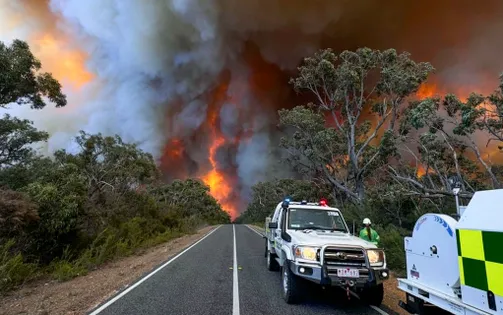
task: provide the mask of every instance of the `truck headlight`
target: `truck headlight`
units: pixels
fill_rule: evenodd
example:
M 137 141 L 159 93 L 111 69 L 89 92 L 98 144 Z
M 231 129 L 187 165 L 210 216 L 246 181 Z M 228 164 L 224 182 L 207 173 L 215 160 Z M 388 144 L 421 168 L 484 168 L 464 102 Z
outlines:
M 300 258 L 302 259 L 316 261 L 317 259 L 317 254 L 318 248 L 314 247 L 306 246 L 298 246 L 294 247 L 294 254 L 296 258 Z
M 370 266 L 375 267 L 379 267 L 383 266 L 385 262 L 385 258 L 384 251 L 380 250 L 367 250 L 367 254 Z

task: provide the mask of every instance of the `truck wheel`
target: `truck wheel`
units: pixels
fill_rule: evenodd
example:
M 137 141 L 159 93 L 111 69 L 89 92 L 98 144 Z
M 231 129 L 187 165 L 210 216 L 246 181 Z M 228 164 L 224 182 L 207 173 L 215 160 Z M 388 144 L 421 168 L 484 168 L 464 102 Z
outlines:
M 266 258 L 267 264 L 267 269 L 270 271 L 275 271 L 279 270 L 279 265 L 275 258 L 275 255 L 271 254 L 271 253 L 268 249 L 267 252 Z
M 299 302 L 300 296 L 299 292 L 300 290 L 300 286 L 299 279 L 291 271 L 286 261 L 282 269 L 282 275 L 281 279 L 282 281 L 283 297 L 287 304 L 295 304 Z
M 384 288 L 382 282 L 381 284 L 365 289 L 361 292 L 360 297 L 362 301 L 368 304 L 375 306 L 380 306 L 383 300 L 384 296 Z

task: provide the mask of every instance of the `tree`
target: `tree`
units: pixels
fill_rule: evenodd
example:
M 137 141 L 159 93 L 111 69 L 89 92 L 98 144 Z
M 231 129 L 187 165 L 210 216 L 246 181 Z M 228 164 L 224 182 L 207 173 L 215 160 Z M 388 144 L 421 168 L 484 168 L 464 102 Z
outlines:
M 112 137 L 106 137 L 100 134 L 92 135 L 82 132 L 74 139 L 80 149 L 79 153 L 73 155 L 68 153 L 64 150 L 57 151 L 55 154 L 56 162 L 75 165 L 86 178 L 89 198 L 98 202 L 110 191 L 116 196 L 121 196 L 128 192 L 140 189 L 142 185 L 145 185 L 158 179 L 159 173 L 151 154 L 141 151 L 135 144 L 124 143 L 122 139 L 118 136 Z
M 0 107 L 15 102 L 19 104 L 29 104 L 33 108 L 39 109 L 45 107 L 46 103 L 42 97 L 47 97 L 50 101 L 56 104 L 56 107 L 61 107 L 67 104 L 66 96 L 62 93 L 60 83 L 49 73 L 38 73 L 42 66 L 40 61 L 33 55 L 28 44 L 20 40 L 14 40 L 10 47 L 0 41 Z
M 41 178 L 47 176 L 47 174 L 54 167 L 54 163 L 51 158 L 34 155 L 29 158 L 28 159 L 14 165 L 0 169 L 0 186 L 4 186 L 17 191 L 31 183 L 37 181 Z
M 54 162 L 52 166 L 46 170 L 44 175 L 20 190 L 26 193 L 38 206 L 38 214 L 40 218 L 39 222 L 30 232 L 32 240 L 31 245 L 29 250 L 33 253 L 37 253 L 41 254 L 42 260 L 49 263 L 55 256 L 61 254 L 65 247 L 71 244 L 75 241 L 81 217 L 84 215 L 84 206 L 87 201 L 85 177 L 80 174 L 79 170 L 75 165 L 67 164 L 61 164 Z
M 252 188 L 252 198 L 245 212 L 239 217 L 238 222 L 247 223 L 264 223 L 266 217 L 272 214 L 278 203 L 282 201 L 287 196 L 296 201 L 306 200 L 310 202 L 316 202 L 323 198 L 331 199 L 331 188 L 327 185 L 316 185 L 313 181 L 307 180 L 280 179 L 271 181 L 257 183 Z
M 490 135 L 488 143 L 492 141 L 496 141 L 500 142 L 499 149 L 503 151 L 503 74 L 499 77 L 500 81 L 499 88 L 487 98 L 488 104 L 483 104 L 482 110 L 484 115 L 481 124 L 479 121 L 479 127 L 482 129 L 487 131 Z
M 305 58 L 303 65 L 299 69 L 299 75 L 290 81 L 296 91 L 308 91 L 315 99 L 315 103 L 309 106 L 280 111 L 280 125 L 291 127 L 297 132 L 291 137 L 283 139 L 283 145 L 290 154 L 290 160 L 296 166 L 301 165 L 312 172 L 321 174 L 336 189 L 343 192 L 354 201 L 362 202 L 365 195 L 365 179 L 377 166 L 387 162 L 388 157 L 396 154 L 395 143 L 395 135 L 400 107 L 408 96 L 415 92 L 433 70 L 429 63 L 417 63 L 410 59 L 410 54 L 406 53 L 399 54 L 393 49 L 382 51 L 363 48 L 354 52 L 345 51 L 337 56 L 329 49 L 318 52 L 313 57 Z M 329 114 L 331 127 L 325 128 L 325 113 Z M 345 169 L 344 174 L 340 172 L 341 166 Z
M 31 146 L 34 143 L 47 140 L 49 135 L 45 132 L 39 131 L 32 126 L 32 122 L 28 120 L 18 119 L 7 114 L 2 118 L 0 120 L 0 169 L 7 166 L 11 166 L 24 163 L 34 156 L 35 152 Z
M 149 189 L 149 193 L 153 195 L 154 197 L 162 206 L 170 208 L 178 208 L 183 216 L 190 217 L 190 216 L 201 217 L 209 223 L 230 223 L 230 217 L 228 213 L 224 211 L 218 203 L 210 194 L 210 188 L 201 181 L 194 179 L 188 179 L 186 180 L 176 180 L 169 184 L 152 185 Z
M 472 93 L 465 103 L 461 101 L 455 96 L 451 94 L 447 95 L 442 99 L 437 97 L 413 102 L 407 110 L 401 126 L 403 145 L 416 161 L 416 168 L 420 165 L 425 169 L 422 178 L 417 178 L 416 172 L 402 172 L 389 165 L 390 172 L 397 180 L 407 184 L 410 189 L 419 195 L 440 196 L 452 195 L 453 184 L 450 180 L 453 176 L 460 181 L 463 196 L 470 197 L 477 190 L 484 187 L 480 186 L 485 180 L 482 169 L 490 180 L 492 188 L 498 188 L 502 185 L 493 170 L 492 165 L 484 159 L 483 154 L 475 134 L 484 124 L 483 119 L 486 112 L 482 106 L 486 97 Z M 419 131 L 423 129 L 427 130 L 418 136 L 409 134 L 411 130 Z M 414 148 L 409 148 L 411 143 L 417 144 L 417 154 L 414 153 Z M 471 154 L 474 159 L 469 159 Z
M 7 189 L 0 188 L 0 239 L 13 237 L 22 232 L 23 228 L 40 219 L 37 212 L 38 206 L 29 200 L 25 194 Z

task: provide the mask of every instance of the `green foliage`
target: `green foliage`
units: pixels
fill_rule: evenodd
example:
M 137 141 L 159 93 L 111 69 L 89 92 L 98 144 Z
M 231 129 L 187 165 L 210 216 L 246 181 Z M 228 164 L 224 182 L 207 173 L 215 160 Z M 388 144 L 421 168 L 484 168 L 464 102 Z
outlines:
M 104 137 L 100 134 L 94 135 L 90 135 L 82 131 L 75 141 L 82 151 L 75 155 L 69 154 L 63 150 L 56 152 L 55 157 L 57 162 L 70 164 L 75 166 L 80 171 L 88 184 L 88 192 L 89 198 L 102 201 L 105 193 L 112 191 L 118 194 L 122 194 L 130 190 L 152 182 L 158 177 L 159 173 L 151 155 L 140 150 L 133 144 L 124 143 L 120 137 Z
M 288 196 L 294 200 L 307 200 L 311 202 L 317 202 L 322 198 L 326 198 L 330 201 L 332 197 L 331 191 L 329 186 L 320 186 L 311 181 L 287 179 L 281 179 L 267 182 L 260 182 L 252 187 L 252 199 L 249 204 L 247 210 L 238 218 L 237 223 L 259 223 L 263 226 L 266 217 L 272 215 L 278 203 Z
M 410 54 L 406 53 L 399 54 L 393 49 L 382 51 L 363 48 L 353 51 L 344 51 L 336 56 L 331 49 L 322 50 L 307 58 L 299 69 L 299 75 L 290 81 L 297 92 L 308 91 L 314 98 L 317 104 L 311 104 L 307 107 L 297 107 L 291 110 L 279 110 L 280 126 L 292 129 L 292 133 L 282 139 L 282 145 L 289 154 L 288 161 L 301 173 L 318 177 L 353 201 L 364 202 L 367 179 L 381 166 L 386 165 L 389 159 L 398 155 L 397 144 L 397 127 L 400 107 L 408 96 L 417 91 L 420 86 L 434 69 L 429 63 L 417 63 L 410 59 Z M 330 127 L 326 127 L 325 114 L 330 114 Z M 372 120 L 363 117 L 370 112 Z M 378 142 L 378 134 L 384 134 Z
M 16 254 L 12 254 L 12 249 L 15 245 L 15 241 L 11 239 L 4 244 L 0 243 L 0 293 L 11 289 L 34 277 L 37 269 L 35 264 L 31 264 L 23 262 L 23 257 L 21 253 Z
M 194 179 L 189 179 L 184 181 L 180 180 L 176 180 L 168 185 L 162 185 L 152 186 L 150 192 L 162 206 L 175 207 L 183 210 L 182 215 L 188 217 L 198 215 L 204 220 L 210 224 L 225 223 L 230 223 L 230 217 L 227 212 L 223 211 L 217 201 L 209 195 L 209 187 L 205 185 L 202 181 Z
M 13 117 L 7 114 L 2 118 L 0 120 L 0 169 L 5 167 L 27 162 L 34 154 L 34 150 L 30 146 L 31 144 L 42 141 L 46 141 L 48 137 L 48 133 L 39 131 L 32 126 L 32 122 Z
M 49 272 L 57 279 L 63 281 L 84 274 L 89 270 L 109 260 L 134 253 L 138 249 L 158 244 L 188 233 L 205 224 L 230 223 L 230 217 L 209 194 L 209 188 L 199 181 L 190 179 L 167 184 L 160 181 L 160 173 L 151 154 L 142 151 L 134 144 L 126 143 L 118 136 L 113 137 L 82 132 L 74 139 L 79 150 L 75 155 L 63 150 L 57 151 L 51 159 L 37 155 L 36 144 L 47 140 L 48 134 L 33 127 L 32 122 L 5 115 L 0 121 L 0 292 L 11 289 L 36 275 Z M 41 64 L 33 55 L 25 42 L 16 40 L 9 47 L 0 41 L 0 108 L 14 102 L 21 104 L 30 104 L 32 108 L 42 109 L 46 104 L 43 98 L 47 98 L 58 107 L 66 106 L 66 97 L 61 92 L 61 85 L 49 74 L 39 72 Z
M 85 275 L 90 270 L 108 261 L 133 254 L 138 249 L 144 248 L 160 244 L 193 231 L 194 226 L 186 224 L 173 228 L 167 228 L 173 218 L 172 216 L 161 220 L 151 218 L 137 217 L 131 219 L 125 222 L 121 222 L 117 227 L 112 226 L 102 231 L 87 248 L 76 259 L 72 259 L 71 251 L 66 250 L 61 259 L 53 261 L 49 268 L 53 277 L 58 280 L 65 281 L 81 275 Z
M 405 155 L 403 160 L 413 157 L 418 165 L 422 165 L 426 172 L 423 178 L 417 179 L 409 174 L 405 174 L 404 169 L 398 170 L 391 168 L 393 176 L 409 188 L 409 193 L 413 192 L 419 195 L 452 195 L 452 186 L 448 179 L 454 176 L 459 179 L 463 193 L 469 198 L 478 189 L 483 187 L 494 188 L 501 188 L 501 183 L 494 171 L 489 159 L 481 153 L 486 144 L 479 141 L 477 131 L 489 131 L 486 118 L 488 110 L 485 102 L 487 98 L 481 95 L 472 93 L 464 103 L 452 94 L 448 94 L 442 99 L 438 97 L 411 102 L 410 107 L 405 110 L 401 126 L 402 145 L 412 154 Z M 411 144 L 417 144 L 416 149 Z M 411 130 L 416 131 L 410 135 Z
M 70 280 L 76 277 L 86 275 L 88 271 L 88 269 L 81 265 L 77 263 L 72 263 L 66 260 L 59 260 L 61 261 L 56 261 L 52 263 L 50 267 L 53 278 L 59 281 L 65 281 Z
M 41 65 L 40 61 L 31 53 L 29 46 L 26 42 L 19 40 L 14 40 L 10 47 L 0 41 L 0 108 L 10 103 L 28 104 L 33 108 L 39 109 L 45 107 L 46 103 L 42 97 L 47 97 L 50 101 L 56 104 L 56 107 L 61 107 L 67 104 L 66 96 L 61 91 L 61 84 L 48 73 L 40 73 Z
M 15 191 L 0 188 L 0 239 L 6 239 L 20 235 L 26 227 L 39 220 L 38 211 L 38 205 L 29 200 L 26 195 Z
M 481 109 L 483 112 L 483 120 L 478 122 L 479 128 L 489 133 L 490 137 L 488 143 L 491 141 L 496 141 L 500 144 L 498 146 L 499 150 L 503 150 L 503 74 L 499 76 L 500 82 L 497 90 L 487 97 L 486 101 Z
M 410 235 L 407 230 L 397 229 L 395 226 L 391 225 L 384 228 L 377 228 L 380 238 L 380 246 L 385 249 L 387 263 L 389 268 L 401 276 L 405 276 L 404 272 L 406 269 L 404 243 L 404 237 Z
M 18 190 L 39 179 L 46 176 L 46 174 L 51 171 L 55 163 L 50 158 L 38 156 L 31 156 L 22 163 L 3 168 L 0 168 L 0 186 L 8 187 L 13 190 Z
M 151 155 L 141 151 L 133 145 L 125 143 L 118 137 L 104 137 L 100 135 L 90 135 L 83 132 L 75 140 L 82 150 L 76 154 L 70 154 L 62 150 L 56 153 L 53 160 L 26 154 L 26 161 L 0 170 L 2 177 L 1 183 L 10 189 L 0 189 L 0 244 L 5 243 L 9 236 L 16 238 L 16 246 L 10 245 L 4 256 L 4 265 L 9 269 L 4 290 L 13 288 L 29 275 L 26 270 L 47 270 L 58 280 L 66 280 L 84 274 L 89 270 L 109 260 L 134 253 L 136 249 L 155 245 L 187 233 L 204 224 L 230 223 L 230 217 L 209 194 L 209 188 L 200 181 L 191 179 L 183 181 L 178 180 L 168 184 L 159 182 L 159 172 Z M 12 278 L 17 271 L 20 278 Z

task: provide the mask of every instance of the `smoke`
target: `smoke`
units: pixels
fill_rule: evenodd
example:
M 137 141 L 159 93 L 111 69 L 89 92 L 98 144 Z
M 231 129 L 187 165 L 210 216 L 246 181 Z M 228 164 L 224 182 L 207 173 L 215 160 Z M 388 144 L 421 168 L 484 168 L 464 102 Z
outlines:
M 499 71 L 503 69 L 500 35 L 503 28 L 503 2 L 496 0 L 485 0 L 484 5 L 476 6 L 469 0 L 423 1 L 406 1 L 290 0 L 57 0 L 0 0 L 0 20 L 7 32 L 0 33 L 0 39 L 26 38 L 39 51 L 48 44 L 36 41 L 50 35 L 56 48 L 45 56 L 40 56 L 45 67 L 62 80 L 70 100 L 68 108 L 57 110 L 50 108 L 36 112 L 13 106 L 11 110 L 14 114 L 34 120 L 37 127 L 50 131 L 47 153 L 60 148 L 72 149 L 72 139 L 80 129 L 109 135 L 118 134 L 126 141 L 134 142 L 157 158 L 168 174 L 204 176 L 211 168 L 207 155 L 215 138 L 224 139 L 216 154 L 218 167 L 240 195 L 227 197 L 234 204 L 248 196 L 252 185 L 282 170 L 273 151 L 277 141 L 274 136 L 277 108 L 295 106 L 299 101 L 286 84 L 301 59 L 320 48 L 353 49 L 363 46 L 382 49 L 393 48 L 410 51 L 417 61 L 431 61 L 439 71 L 433 81 L 447 89 L 463 87 L 492 91 Z M 174 153 L 174 144 L 183 145 L 183 154 Z M 60 63 L 67 59 L 74 60 L 73 68 Z M 85 61 L 85 68 L 76 65 Z

